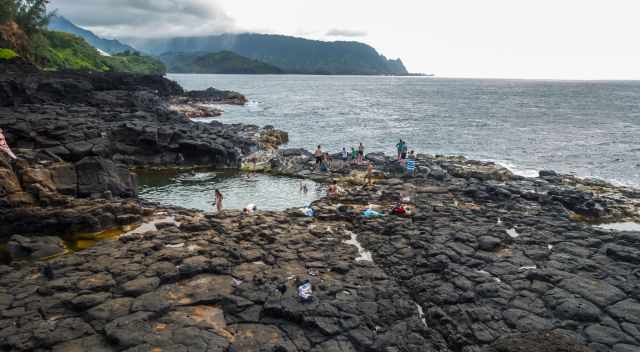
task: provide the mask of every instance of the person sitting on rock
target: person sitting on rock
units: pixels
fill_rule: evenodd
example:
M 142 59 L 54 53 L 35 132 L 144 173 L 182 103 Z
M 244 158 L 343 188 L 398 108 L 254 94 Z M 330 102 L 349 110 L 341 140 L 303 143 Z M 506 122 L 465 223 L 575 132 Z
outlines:
M 331 155 L 327 152 L 324 153 L 323 161 L 324 161 L 326 165 L 329 170 L 331 169 L 333 165 L 331 164 L 333 163 Z
M 406 162 L 407 174 L 410 176 L 414 176 L 415 174 L 415 168 L 416 168 L 415 164 L 416 160 L 415 155 L 413 150 L 412 150 L 408 160 Z
M 7 143 L 3 133 L 3 131 L 4 130 L 0 129 L 0 150 L 1 150 L 6 153 L 13 159 L 17 159 L 16 155 L 12 152 L 8 144 Z
M 338 192 L 337 180 L 333 180 L 331 184 L 328 189 L 328 194 L 330 197 L 337 196 Z
M 245 215 L 251 215 L 257 211 L 257 208 L 255 204 L 249 204 L 248 206 L 244 208 L 243 213 Z

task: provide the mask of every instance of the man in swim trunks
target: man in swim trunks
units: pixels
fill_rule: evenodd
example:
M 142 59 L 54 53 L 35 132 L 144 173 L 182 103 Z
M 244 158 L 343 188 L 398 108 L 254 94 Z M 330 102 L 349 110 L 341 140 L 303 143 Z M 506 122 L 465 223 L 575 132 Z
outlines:
M 314 153 L 315 159 L 315 163 L 314 170 L 316 170 L 320 167 L 323 160 L 323 153 L 321 147 L 321 145 L 318 145 L 317 148 Z

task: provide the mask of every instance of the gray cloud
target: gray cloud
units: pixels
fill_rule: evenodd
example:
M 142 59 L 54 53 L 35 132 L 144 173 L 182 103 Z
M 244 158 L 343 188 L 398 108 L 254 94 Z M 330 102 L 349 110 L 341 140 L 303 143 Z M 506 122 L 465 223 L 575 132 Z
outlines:
M 66 17 L 76 24 L 91 30 L 102 36 L 113 37 L 141 37 L 145 38 L 202 35 L 236 31 L 235 21 L 213 0 L 70 0 L 52 0 L 49 6 L 50 10 L 58 9 L 58 14 Z
M 344 29 L 330 29 L 326 34 L 326 36 L 343 37 L 363 37 L 368 35 L 369 34 L 365 31 L 356 30 Z

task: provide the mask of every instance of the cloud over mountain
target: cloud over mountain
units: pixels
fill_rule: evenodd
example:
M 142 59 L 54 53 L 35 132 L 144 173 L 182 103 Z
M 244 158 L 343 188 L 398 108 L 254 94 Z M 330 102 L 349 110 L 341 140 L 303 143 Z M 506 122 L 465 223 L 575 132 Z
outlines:
M 326 36 L 339 37 L 364 37 L 368 35 L 369 34 L 365 31 L 356 30 L 344 29 L 330 29 L 326 34 Z
M 216 1 L 207 0 L 62 0 L 52 0 L 49 6 L 49 10 L 58 10 L 59 14 L 68 18 L 78 25 L 89 29 L 103 36 L 112 37 L 143 37 L 150 38 L 214 34 L 225 32 L 232 32 L 236 30 L 235 22 L 221 7 Z

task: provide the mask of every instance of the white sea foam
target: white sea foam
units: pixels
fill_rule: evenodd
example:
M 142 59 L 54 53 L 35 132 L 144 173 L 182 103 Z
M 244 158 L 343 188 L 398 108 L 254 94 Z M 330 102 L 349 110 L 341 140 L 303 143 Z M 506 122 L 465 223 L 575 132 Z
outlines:
M 534 169 L 528 169 L 520 168 L 514 164 L 508 161 L 500 160 L 498 161 L 492 161 L 499 165 L 507 169 L 513 173 L 513 174 L 525 177 L 538 177 L 539 173 L 539 171 Z
M 354 245 L 358 250 L 359 256 L 354 260 L 359 261 L 368 261 L 373 262 L 372 254 L 368 251 L 364 249 L 364 248 L 358 240 L 356 234 L 350 231 L 345 231 L 346 233 L 350 235 L 350 240 L 347 240 L 343 242 L 346 244 Z

